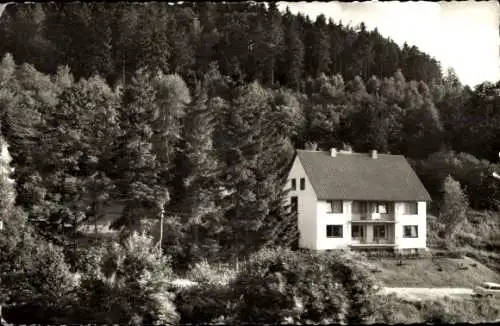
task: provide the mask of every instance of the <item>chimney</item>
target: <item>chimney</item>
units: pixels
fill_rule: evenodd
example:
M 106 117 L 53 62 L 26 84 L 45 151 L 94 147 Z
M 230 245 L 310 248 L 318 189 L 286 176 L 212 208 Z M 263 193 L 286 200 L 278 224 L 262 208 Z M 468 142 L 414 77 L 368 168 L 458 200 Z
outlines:
M 330 151 L 330 156 L 332 157 L 336 157 L 337 155 L 337 149 L 335 148 L 331 148 Z
M 377 150 L 372 150 L 371 153 L 371 158 L 373 159 L 377 159 L 378 157 L 378 155 Z

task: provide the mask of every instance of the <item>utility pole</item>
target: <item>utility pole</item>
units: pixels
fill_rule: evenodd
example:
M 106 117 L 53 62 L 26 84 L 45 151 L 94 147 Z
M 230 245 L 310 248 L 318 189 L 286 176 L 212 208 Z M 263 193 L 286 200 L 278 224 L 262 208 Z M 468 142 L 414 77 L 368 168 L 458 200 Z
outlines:
M 163 234 L 164 226 L 164 222 L 165 206 L 169 199 L 169 195 L 167 190 L 165 189 L 158 194 L 159 198 L 157 199 L 159 199 L 157 203 L 160 209 L 160 232 L 159 241 L 158 243 L 160 255 L 163 253 L 162 248 Z
M 125 78 L 126 78 L 125 71 L 125 54 L 123 54 L 122 61 L 122 78 L 123 88 L 125 88 L 126 81 Z
M 164 208 L 162 205 L 160 215 L 160 232 L 159 245 L 160 253 L 162 253 L 162 248 L 163 230 L 164 212 Z

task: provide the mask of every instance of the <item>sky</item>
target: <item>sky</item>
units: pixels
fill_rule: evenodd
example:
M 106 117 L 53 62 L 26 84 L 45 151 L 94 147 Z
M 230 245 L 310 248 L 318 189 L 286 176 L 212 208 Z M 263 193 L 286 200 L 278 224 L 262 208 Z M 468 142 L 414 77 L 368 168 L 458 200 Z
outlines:
M 411 2 L 401 2 L 397 1 L 379 2 L 378 1 L 345 3 L 332 1 L 333 2 L 278 2 L 279 10 L 284 10 L 288 6 L 292 13 L 302 12 L 314 20 L 321 14 L 337 23 L 341 20 L 344 25 L 356 26 L 363 21 L 369 31 L 377 27 L 380 34 L 391 39 L 402 46 L 405 41 L 410 45 L 416 45 L 419 50 L 428 54 L 440 61 L 444 73 L 448 67 L 452 67 L 463 84 L 473 87 L 485 81 L 496 82 L 500 80 L 500 4 L 496 1 L 430 2 L 425 1 Z

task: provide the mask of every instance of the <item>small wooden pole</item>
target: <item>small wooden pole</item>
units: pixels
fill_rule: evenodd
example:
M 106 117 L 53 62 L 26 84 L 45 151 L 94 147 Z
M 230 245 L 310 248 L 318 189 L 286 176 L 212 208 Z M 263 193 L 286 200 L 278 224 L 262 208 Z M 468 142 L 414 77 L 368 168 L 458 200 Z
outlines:
M 159 245 L 160 253 L 162 253 L 162 244 L 163 234 L 164 210 L 163 205 L 161 209 L 160 220 L 160 232 Z

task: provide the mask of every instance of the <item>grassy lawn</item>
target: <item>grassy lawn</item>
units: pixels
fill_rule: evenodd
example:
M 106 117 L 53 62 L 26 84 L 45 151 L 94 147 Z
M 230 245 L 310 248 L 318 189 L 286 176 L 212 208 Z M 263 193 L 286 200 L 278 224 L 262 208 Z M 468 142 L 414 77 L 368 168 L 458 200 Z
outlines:
M 398 260 L 394 259 L 386 259 L 382 258 L 369 260 L 372 270 L 376 270 L 373 275 L 388 287 L 451 287 L 470 288 L 482 282 L 487 281 L 500 283 L 500 275 L 478 262 L 468 257 L 462 259 L 442 258 L 411 259 L 403 260 L 403 266 L 398 266 Z

